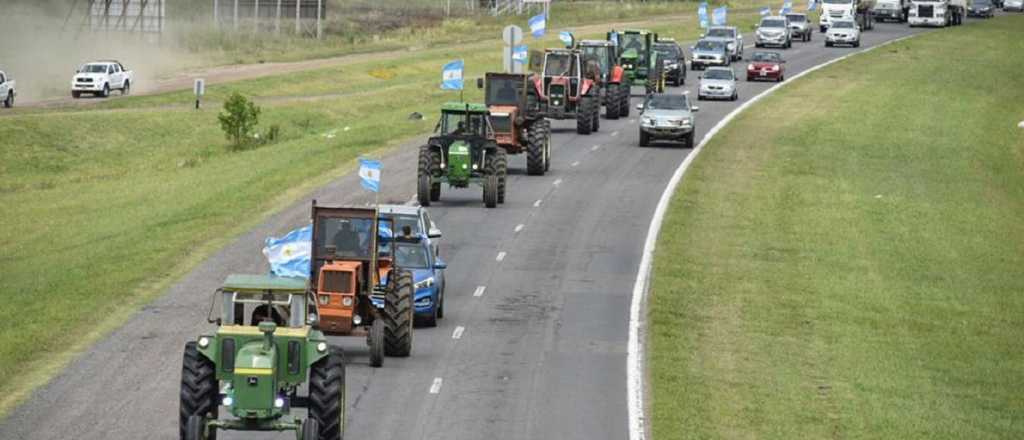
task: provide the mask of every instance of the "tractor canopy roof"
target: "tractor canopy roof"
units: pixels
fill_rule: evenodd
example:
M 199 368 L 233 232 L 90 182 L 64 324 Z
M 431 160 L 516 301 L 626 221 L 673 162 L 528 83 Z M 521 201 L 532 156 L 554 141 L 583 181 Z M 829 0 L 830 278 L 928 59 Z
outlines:
M 654 33 L 648 30 L 631 29 L 627 29 L 622 31 L 619 33 L 628 34 L 640 34 L 642 35 L 650 34 Z
M 293 277 L 282 277 L 270 275 L 242 275 L 234 274 L 228 276 L 224 282 L 221 290 L 225 291 L 245 293 L 266 293 L 279 294 L 283 295 L 287 294 L 304 293 L 306 290 L 306 279 Z
M 465 113 L 488 113 L 488 108 L 485 104 L 479 103 L 449 102 L 442 104 L 441 111 L 450 113 L 454 112 Z
M 578 43 L 579 46 L 583 47 L 592 46 L 613 47 L 616 45 L 610 41 L 606 40 L 583 40 Z

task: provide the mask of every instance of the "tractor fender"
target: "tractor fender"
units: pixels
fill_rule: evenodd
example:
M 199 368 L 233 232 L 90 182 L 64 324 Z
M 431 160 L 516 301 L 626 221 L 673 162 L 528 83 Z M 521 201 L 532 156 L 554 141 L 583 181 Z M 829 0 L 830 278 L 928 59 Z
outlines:
M 611 83 L 619 83 L 623 82 L 623 78 L 625 73 L 625 71 L 621 66 L 617 65 L 612 68 L 610 80 Z
M 544 81 L 543 77 L 538 75 L 533 78 L 533 85 L 538 96 L 542 100 L 547 100 L 547 96 L 545 95 L 544 86 Z
M 593 87 L 595 81 L 588 79 L 584 79 L 580 87 L 580 96 L 590 95 L 590 91 Z

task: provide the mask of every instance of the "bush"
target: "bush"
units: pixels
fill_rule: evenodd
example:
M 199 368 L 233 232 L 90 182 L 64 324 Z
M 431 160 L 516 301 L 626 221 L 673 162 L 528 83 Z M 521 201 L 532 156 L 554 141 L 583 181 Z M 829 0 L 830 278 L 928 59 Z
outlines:
M 262 109 L 236 91 L 229 98 L 224 104 L 224 112 L 218 115 L 219 122 L 228 139 L 232 142 L 232 150 L 242 150 L 252 145 L 253 138 L 252 133 L 257 123 Z

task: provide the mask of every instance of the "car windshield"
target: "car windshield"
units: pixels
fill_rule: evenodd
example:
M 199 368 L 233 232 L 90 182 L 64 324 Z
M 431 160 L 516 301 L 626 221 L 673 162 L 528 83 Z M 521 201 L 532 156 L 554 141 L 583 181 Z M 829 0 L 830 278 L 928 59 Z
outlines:
M 834 22 L 832 27 L 838 29 L 843 28 L 845 29 L 854 28 L 854 23 L 851 21 L 837 21 L 835 22 Z
M 709 69 L 704 75 L 704 79 L 723 80 L 729 80 L 734 79 L 733 71 L 725 69 Z
M 656 45 L 655 48 L 658 54 L 664 58 L 678 58 L 678 48 L 674 45 Z
M 419 243 L 414 244 L 410 243 L 397 242 L 395 247 L 396 251 L 394 256 L 396 266 L 402 268 L 425 269 L 429 267 L 428 252 L 426 248 L 423 244 Z
M 720 42 L 705 40 L 701 40 L 696 43 L 695 48 L 696 50 L 713 51 L 721 50 L 724 46 L 724 44 Z
M 768 52 L 756 52 L 751 56 L 752 61 L 757 62 L 777 62 L 781 61 L 781 57 L 778 53 Z
M 785 27 L 785 21 L 777 19 L 773 19 L 769 20 L 762 20 L 760 27 L 763 28 L 780 28 Z
M 424 235 L 424 232 L 420 230 L 420 223 L 418 217 L 414 215 L 397 215 L 393 216 L 395 224 L 395 231 L 399 234 L 404 234 L 405 227 L 410 227 L 410 233 L 414 236 L 419 236 Z
M 107 65 L 97 64 L 87 64 L 80 70 L 84 73 L 105 73 L 107 70 Z
M 661 94 L 657 95 L 651 95 L 647 100 L 644 107 L 647 110 L 689 110 L 689 107 L 687 99 L 685 95 L 677 94 L 670 95 L 668 94 Z
M 797 15 L 786 15 L 787 19 L 791 22 L 798 23 L 807 21 L 807 17 L 805 15 L 799 14 L 795 14 Z
M 733 38 L 735 35 L 735 30 L 727 28 L 713 28 L 708 31 L 707 35 L 708 37 L 727 38 Z
M 516 89 L 519 84 L 516 79 L 503 77 L 489 77 L 487 87 L 487 103 L 490 105 L 515 105 L 518 101 L 520 92 Z

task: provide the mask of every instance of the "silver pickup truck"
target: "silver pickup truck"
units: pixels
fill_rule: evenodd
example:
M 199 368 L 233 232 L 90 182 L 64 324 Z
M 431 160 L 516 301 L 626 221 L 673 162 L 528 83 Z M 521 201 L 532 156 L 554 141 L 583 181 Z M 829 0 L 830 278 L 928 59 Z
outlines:
M 0 71 L 0 96 L 3 100 L 3 107 L 7 108 L 11 108 L 13 107 L 16 95 L 16 85 L 15 81 L 11 80 L 4 71 Z

